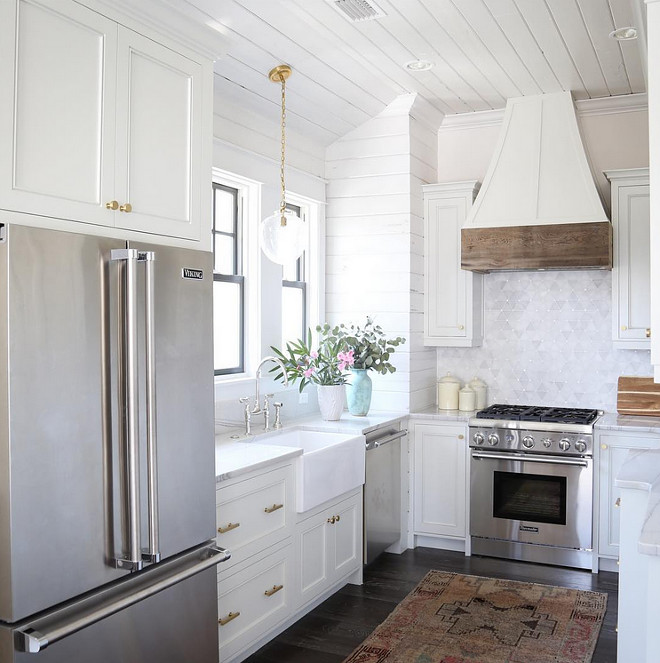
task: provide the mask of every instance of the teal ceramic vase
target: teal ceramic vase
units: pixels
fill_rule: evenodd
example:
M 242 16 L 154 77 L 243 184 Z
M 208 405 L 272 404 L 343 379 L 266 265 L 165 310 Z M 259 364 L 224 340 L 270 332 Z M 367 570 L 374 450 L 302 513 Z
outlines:
M 350 414 L 356 416 L 366 416 L 370 408 L 372 392 L 372 382 L 367 369 L 359 369 L 353 368 L 351 380 L 347 387 L 347 403 Z

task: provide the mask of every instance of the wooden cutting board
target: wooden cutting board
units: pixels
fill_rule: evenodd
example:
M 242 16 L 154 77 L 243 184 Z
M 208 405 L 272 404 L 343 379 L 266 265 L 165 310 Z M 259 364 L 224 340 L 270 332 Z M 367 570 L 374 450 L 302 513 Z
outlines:
M 642 377 L 620 376 L 618 380 L 617 409 L 618 413 L 629 415 L 660 416 L 660 384 L 655 384 L 652 377 Z

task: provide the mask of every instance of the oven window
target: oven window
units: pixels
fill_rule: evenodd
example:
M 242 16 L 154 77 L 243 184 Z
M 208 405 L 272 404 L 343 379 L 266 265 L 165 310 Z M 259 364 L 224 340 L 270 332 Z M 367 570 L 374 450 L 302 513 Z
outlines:
M 566 477 L 515 473 L 494 471 L 494 492 L 493 517 L 500 518 L 562 525 L 566 525 L 566 504 L 567 482 Z

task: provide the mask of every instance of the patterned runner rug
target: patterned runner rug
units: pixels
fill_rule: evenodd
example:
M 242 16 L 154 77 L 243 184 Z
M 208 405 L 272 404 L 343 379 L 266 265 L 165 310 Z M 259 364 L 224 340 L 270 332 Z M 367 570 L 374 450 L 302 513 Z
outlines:
M 430 571 L 418 585 L 354 652 L 343 663 L 588 663 L 591 659 L 606 610 L 607 594 L 536 584 L 435 571 Z

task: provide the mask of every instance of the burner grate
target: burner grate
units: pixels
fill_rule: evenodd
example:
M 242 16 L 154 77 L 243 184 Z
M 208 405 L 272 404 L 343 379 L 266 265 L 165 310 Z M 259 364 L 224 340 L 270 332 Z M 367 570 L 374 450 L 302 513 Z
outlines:
M 494 404 L 476 413 L 476 418 L 487 419 L 543 422 L 588 425 L 594 422 L 598 415 L 598 411 L 593 409 L 567 408 L 498 404 Z

